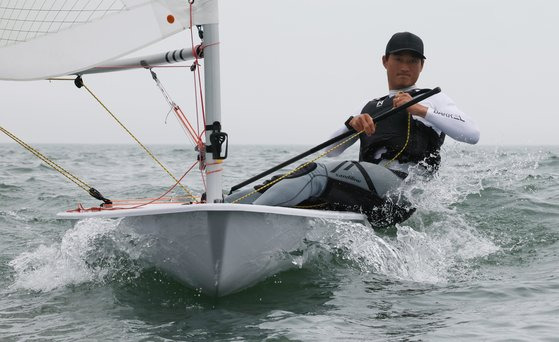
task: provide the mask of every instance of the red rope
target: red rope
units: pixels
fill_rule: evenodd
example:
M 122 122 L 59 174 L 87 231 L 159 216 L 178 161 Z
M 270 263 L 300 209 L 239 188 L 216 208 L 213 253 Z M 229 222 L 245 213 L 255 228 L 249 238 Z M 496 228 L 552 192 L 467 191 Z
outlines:
M 204 97 L 200 71 L 200 65 L 198 56 L 194 44 L 193 21 L 193 1 L 188 1 L 189 5 L 190 22 L 189 25 L 191 40 L 191 47 L 193 55 L 195 59 L 193 63 L 194 68 L 193 73 L 194 90 L 195 94 L 196 114 L 197 125 L 198 141 L 200 141 L 199 150 L 202 151 L 205 147 L 203 141 L 203 136 L 206 131 L 206 120 L 204 102 Z M 205 176 L 203 170 L 205 169 L 204 160 L 200 160 L 200 171 L 202 182 L 207 193 L 207 186 Z M 203 127 L 200 131 L 200 109 L 201 109 Z M 199 107 L 198 101 L 200 101 L 200 105 Z M 199 99 L 197 98 L 199 93 Z
M 174 106 L 173 109 L 175 113 L 186 129 L 188 133 L 194 141 L 196 145 L 200 148 L 202 145 L 203 147 L 203 142 L 201 138 L 196 132 L 189 121 L 186 117 L 184 113 L 179 106 Z
M 220 172 L 224 170 L 222 169 L 216 169 L 218 170 L 208 171 L 206 172 L 207 176 L 209 174 Z
M 139 204 L 134 206 L 128 207 L 105 207 L 105 206 L 86 209 L 80 204 L 78 204 L 78 208 L 74 210 L 69 210 L 68 212 L 96 211 L 101 211 L 110 210 L 108 211 L 117 210 L 121 210 L 136 209 L 159 201 L 163 198 L 175 188 L 182 180 L 198 163 L 197 161 L 191 165 L 189 169 L 181 176 L 179 180 L 164 193 L 160 196 L 156 198 L 152 199 L 147 202 Z M 163 203 L 156 203 L 159 204 L 165 204 Z
M 205 109 L 204 102 L 204 95 L 203 95 L 201 79 L 200 72 L 199 68 L 197 68 L 198 77 L 199 87 L 200 99 L 202 115 L 203 122 L 203 126 L 204 128 L 202 132 L 199 136 L 201 137 L 202 135 L 206 130 L 205 131 L 206 123 Z
M 188 170 L 180 177 L 181 178 L 163 194 L 155 199 L 152 200 L 146 203 L 131 207 L 127 209 L 133 209 L 141 207 L 155 202 L 158 201 L 172 191 L 182 180 L 198 163 L 198 161 L 196 161 L 196 162 L 192 164 Z M 115 210 L 113 209 L 112 209 L 110 210 Z
M 194 82 L 197 124 L 196 132 L 178 105 L 172 108 L 189 134 L 200 149 L 205 147 L 202 137 L 205 132 L 206 122 L 204 102 L 204 96 L 202 88 L 199 59 L 194 44 L 194 39 L 192 27 L 193 25 L 193 1 L 188 1 L 189 5 L 190 18 L 190 22 L 189 26 L 191 38 L 191 47 L 193 55 L 195 59 L 193 64 L 197 69 L 193 72 L 194 78 Z M 203 172 L 205 165 L 201 165 L 203 161 L 195 161 L 188 169 L 178 180 L 178 181 L 160 196 L 156 198 L 151 199 L 147 202 L 129 207 L 96 207 L 88 209 L 84 209 L 82 205 L 78 203 L 78 209 L 68 211 L 71 212 L 117 210 L 121 210 L 134 209 L 158 202 L 157 204 L 172 203 L 182 203 L 177 201 L 175 202 L 171 201 L 159 202 L 176 187 L 189 172 L 200 162 L 200 169 L 204 188 L 207 192 L 207 187 L 205 178 Z M 200 122 L 198 101 L 200 100 L 201 105 L 202 119 L 204 125 L 201 133 L 199 124 Z M 121 205 L 127 203 L 133 203 L 141 200 L 122 200 L 114 202 Z M 106 66 L 101 68 L 141 68 L 137 66 L 122 66 L 116 67 Z M 202 49 L 206 47 L 218 44 L 217 42 L 200 48 Z M 186 67 L 184 66 L 158 66 L 161 67 Z M 209 172 L 209 173 L 223 171 L 221 169 Z M 201 99 L 198 100 L 198 92 Z

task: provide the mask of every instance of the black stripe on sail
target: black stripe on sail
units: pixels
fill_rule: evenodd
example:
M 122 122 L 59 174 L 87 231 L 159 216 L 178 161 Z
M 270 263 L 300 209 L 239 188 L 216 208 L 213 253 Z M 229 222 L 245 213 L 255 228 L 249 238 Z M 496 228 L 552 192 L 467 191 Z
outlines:
M 176 54 L 177 50 L 173 51 L 172 57 L 175 62 L 178 62 L 176 58 Z
M 167 62 L 167 63 L 171 64 L 171 61 L 169 59 L 169 53 L 171 52 L 167 52 L 165 55 L 165 59 Z
M 183 57 L 183 53 L 184 49 L 181 49 L 179 55 L 180 59 L 183 61 L 186 59 Z

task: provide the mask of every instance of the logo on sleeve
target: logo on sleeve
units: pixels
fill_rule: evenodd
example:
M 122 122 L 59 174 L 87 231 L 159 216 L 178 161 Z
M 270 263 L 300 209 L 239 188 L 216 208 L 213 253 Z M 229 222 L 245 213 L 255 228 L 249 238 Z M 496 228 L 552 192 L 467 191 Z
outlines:
M 434 110 L 433 112 L 438 115 L 439 115 L 452 119 L 457 120 L 463 122 L 465 122 L 466 121 L 462 119 L 460 115 L 448 113 L 441 112 L 437 110 Z

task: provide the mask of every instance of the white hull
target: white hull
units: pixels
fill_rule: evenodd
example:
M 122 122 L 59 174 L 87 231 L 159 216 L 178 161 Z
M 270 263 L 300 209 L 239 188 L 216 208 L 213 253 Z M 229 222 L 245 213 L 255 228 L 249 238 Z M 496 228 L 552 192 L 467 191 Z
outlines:
M 223 296 L 246 288 L 272 275 L 294 266 L 287 253 L 304 248 L 304 241 L 313 230 L 312 219 L 335 219 L 358 222 L 366 224 L 366 219 L 362 214 L 238 204 L 223 204 L 196 204 L 192 205 L 164 204 L 153 205 L 137 209 L 76 213 L 66 212 L 58 215 L 65 218 L 76 219 L 91 217 L 125 217 L 119 225 L 129 228 L 147 238 L 150 243 L 145 255 L 153 265 L 165 271 L 190 286 L 212 296 Z

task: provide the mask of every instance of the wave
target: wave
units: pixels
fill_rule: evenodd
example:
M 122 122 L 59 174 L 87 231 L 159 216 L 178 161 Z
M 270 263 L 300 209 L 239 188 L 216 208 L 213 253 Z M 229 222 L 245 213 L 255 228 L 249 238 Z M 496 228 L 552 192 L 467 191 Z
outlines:
M 475 271 L 480 264 L 498 261 L 514 263 L 518 253 L 524 255 L 537 246 L 553 244 L 558 238 L 553 229 L 558 212 L 557 155 L 548 151 L 527 154 L 523 153 L 488 149 L 471 150 L 452 147 L 445 149 L 445 157 L 439 174 L 429 180 L 414 175 L 406 184 L 402 192 L 418 210 L 409 220 L 388 231 L 373 231 L 370 227 L 336 221 L 330 233 L 319 241 L 320 255 L 315 259 L 291 255 L 295 266 L 327 268 L 340 262 L 363 275 L 379 274 L 393 279 L 434 284 L 458 282 L 480 276 Z M 9 263 L 16 273 L 13 288 L 40 291 L 48 291 L 65 286 L 91 283 L 96 284 L 117 281 L 126 283 L 145 272 L 147 266 L 141 262 L 142 248 L 138 241 L 117 229 L 118 221 L 96 219 L 80 221 L 64 234 L 60 243 L 40 246 L 33 251 L 23 253 Z M 42 195 L 43 202 L 60 204 L 72 200 L 66 196 L 50 196 L 48 192 Z M 146 182 L 141 192 L 157 193 L 161 189 Z
M 33 251 L 22 253 L 8 264 L 15 270 L 15 280 L 11 287 L 13 289 L 23 289 L 42 292 L 48 292 L 62 287 L 87 283 L 103 283 L 123 277 L 127 279 L 136 277 L 141 267 L 137 267 L 134 263 L 138 256 L 130 242 L 121 236 L 116 229 L 118 221 L 98 219 L 88 219 L 77 222 L 75 227 L 67 231 L 59 244 L 41 245 Z
M 0 191 L 3 190 L 13 191 L 17 191 L 22 190 L 22 187 L 10 184 L 2 183 L 0 183 Z

